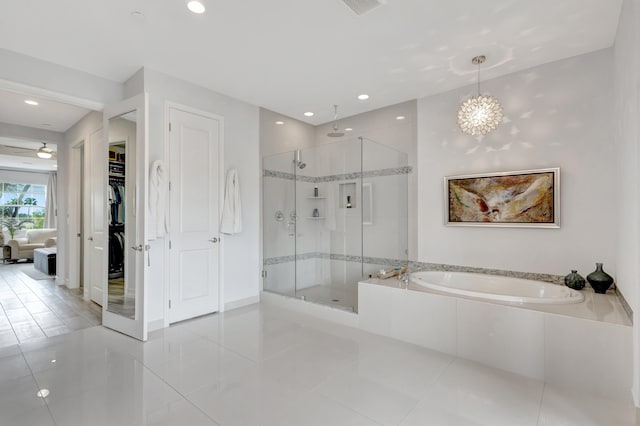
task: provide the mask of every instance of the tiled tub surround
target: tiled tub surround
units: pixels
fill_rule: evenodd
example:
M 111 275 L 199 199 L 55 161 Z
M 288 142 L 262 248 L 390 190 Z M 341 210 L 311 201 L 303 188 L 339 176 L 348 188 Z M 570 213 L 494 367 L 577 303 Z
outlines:
M 358 293 L 359 305 L 358 326 L 367 331 L 397 339 L 515 373 L 542 380 L 551 384 L 582 389 L 593 394 L 614 399 L 626 399 L 630 397 L 632 357 L 632 326 L 615 294 L 599 295 L 588 288 L 583 290 L 585 301 L 577 304 L 561 305 L 522 305 L 474 300 L 469 298 L 442 295 L 411 284 L 408 289 L 402 288 L 397 279 L 381 280 L 373 279 L 359 283 Z
M 408 266 L 410 272 L 423 271 L 463 272 L 494 275 L 546 282 L 564 286 L 564 277 L 558 275 L 491 269 L 453 265 L 409 261 L 397 259 L 366 257 L 315 252 L 310 252 L 292 256 L 285 256 L 265 259 L 264 264 L 267 271 L 271 266 L 298 260 L 325 259 L 359 263 L 363 261 L 365 276 L 374 275 L 376 271 L 383 268 Z M 628 325 L 632 324 L 633 313 L 623 296 L 618 290 L 611 289 L 604 295 L 597 296 L 588 284 L 582 291 L 585 299 L 583 303 L 576 304 L 572 307 L 556 307 L 545 305 L 538 306 L 530 305 L 523 306 L 524 308 L 546 312 L 570 315 L 580 318 Z M 391 282 L 395 280 L 384 281 Z

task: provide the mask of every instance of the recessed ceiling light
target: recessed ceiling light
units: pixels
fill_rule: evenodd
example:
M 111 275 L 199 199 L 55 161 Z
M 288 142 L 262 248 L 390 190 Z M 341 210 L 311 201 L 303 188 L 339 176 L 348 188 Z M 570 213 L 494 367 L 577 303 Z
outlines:
M 310 117 L 314 116 L 314 113 L 312 112 L 305 112 L 304 115 L 308 117 Z
M 34 106 L 36 106 L 40 104 L 37 101 L 33 100 L 25 100 L 24 102 L 29 105 Z
M 403 120 L 407 117 L 403 116 L 398 116 L 397 115 L 396 120 Z
M 278 125 L 282 125 L 285 123 L 282 121 L 276 121 L 275 124 Z
M 48 395 L 49 397 L 50 392 L 48 389 L 41 389 L 37 392 L 36 396 L 42 398 L 46 398 Z
M 143 12 L 139 11 L 134 11 L 130 13 L 131 17 L 137 20 L 143 20 L 145 19 L 145 15 Z
M 187 2 L 187 6 L 190 11 L 197 14 L 201 14 L 205 12 L 206 8 L 205 8 L 204 4 L 199 1 L 195 0 L 194 0 Z
M 369 95 L 365 94 L 360 94 L 358 97 L 359 100 L 365 100 L 369 99 Z
M 347 132 L 349 132 L 353 130 L 352 128 L 345 128 L 344 130 Z

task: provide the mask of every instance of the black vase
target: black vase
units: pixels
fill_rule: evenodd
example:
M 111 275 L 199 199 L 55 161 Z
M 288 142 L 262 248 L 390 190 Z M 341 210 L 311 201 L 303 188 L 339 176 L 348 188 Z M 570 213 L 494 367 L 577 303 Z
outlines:
M 564 277 L 564 281 L 566 286 L 573 289 L 578 290 L 582 290 L 585 286 L 585 280 L 582 276 L 577 273 L 577 270 L 572 270 L 571 273 Z
M 602 263 L 596 263 L 596 270 L 588 275 L 587 278 L 588 281 L 593 288 L 596 293 L 605 294 L 606 292 L 613 283 L 613 278 L 605 272 L 604 272 L 602 267 Z

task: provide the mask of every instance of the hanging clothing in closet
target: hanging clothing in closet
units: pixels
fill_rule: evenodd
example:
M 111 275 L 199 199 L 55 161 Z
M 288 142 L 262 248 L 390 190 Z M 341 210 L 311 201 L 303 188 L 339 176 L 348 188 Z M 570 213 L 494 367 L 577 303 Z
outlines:
M 108 190 L 109 190 L 109 194 L 110 214 L 111 218 L 110 223 L 113 224 L 120 224 L 125 223 L 125 188 L 123 183 L 114 182 L 110 182 Z

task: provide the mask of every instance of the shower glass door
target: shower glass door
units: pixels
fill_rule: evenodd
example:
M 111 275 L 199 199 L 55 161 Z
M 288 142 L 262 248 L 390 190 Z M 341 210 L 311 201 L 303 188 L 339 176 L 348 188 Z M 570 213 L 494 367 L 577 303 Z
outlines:
M 357 313 L 357 282 L 375 275 L 381 269 L 399 268 L 407 264 L 408 228 L 408 181 L 410 171 L 407 154 L 365 138 L 356 138 L 266 157 L 263 161 L 263 209 L 265 290 Z
M 357 284 L 362 278 L 361 174 L 362 166 L 362 140 L 356 139 L 324 144 L 302 150 L 301 157 L 305 167 L 297 170 L 296 191 L 296 209 L 298 213 L 298 224 L 296 236 L 296 297 L 349 311 L 357 311 Z
M 297 222 L 295 194 L 296 176 L 294 168 L 294 153 L 288 152 L 263 158 L 263 268 L 264 272 L 263 285 L 264 290 L 294 297 L 296 296 L 296 285 L 295 281 L 296 271 L 296 220 Z

